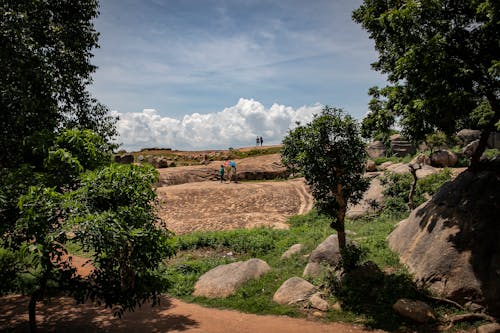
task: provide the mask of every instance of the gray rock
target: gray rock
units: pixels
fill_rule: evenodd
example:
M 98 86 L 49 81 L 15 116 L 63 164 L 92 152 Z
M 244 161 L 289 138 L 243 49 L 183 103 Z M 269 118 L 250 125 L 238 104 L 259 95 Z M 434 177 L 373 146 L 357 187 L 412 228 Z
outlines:
M 330 306 L 328 302 L 322 298 L 322 294 L 318 292 L 314 293 L 309 299 L 309 305 L 313 308 L 317 309 L 324 312 L 329 310 Z
M 223 298 L 235 293 L 238 288 L 245 282 L 251 279 L 256 279 L 266 273 L 271 269 L 265 261 L 258 259 L 250 259 L 243 262 L 237 262 L 219 266 L 207 272 L 201 276 L 195 285 L 194 296 L 203 296 L 209 298 Z
M 479 140 L 474 140 L 465 146 L 462 151 L 465 156 L 470 157 L 471 157 L 476 150 L 479 145 Z
M 309 263 L 323 263 L 327 264 L 331 266 L 336 266 L 340 259 L 340 253 L 337 234 L 333 234 L 328 237 L 314 250 L 312 252 L 309 258 Z
M 293 304 L 307 301 L 312 294 L 316 291 L 316 287 L 307 281 L 301 278 L 297 277 L 292 277 L 284 282 L 280 287 L 275 293 L 273 297 L 273 301 L 279 304 Z
M 402 316 L 410 319 L 416 322 L 421 323 L 425 323 L 435 321 L 436 319 L 431 307 L 427 304 L 423 302 L 416 300 L 404 299 L 400 299 L 393 305 L 393 309 Z
M 440 150 L 433 153 L 430 158 L 431 158 L 431 165 L 437 167 L 452 167 L 457 163 L 458 159 L 458 157 L 454 153 L 447 150 Z
M 371 159 L 374 159 L 385 156 L 386 150 L 384 144 L 380 141 L 374 141 L 367 146 L 367 153 Z
M 374 161 L 372 160 L 367 160 L 366 165 L 366 171 L 368 172 L 372 172 L 377 171 L 377 167 Z
M 364 194 L 362 200 L 356 205 L 350 205 L 346 214 L 346 216 L 353 219 L 361 217 L 377 209 L 374 203 L 376 203 L 380 206 L 383 202 L 383 193 L 384 188 L 381 184 L 379 178 L 373 178 L 370 183 L 368 190 Z
M 127 164 L 132 164 L 134 161 L 134 155 L 130 154 L 125 154 L 120 156 L 120 163 Z
M 481 164 L 483 170 L 478 172 L 464 171 L 454 180 L 445 184 L 429 201 L 416 208 L 405 221 L 400 222 L 388 238 L 390 248 L 399 254 L 401 260 L 419 283 L 424 285 L 437 294 L 463 304 L 470 301 L 485 306 L 490 313 L 500 316 L 500 241 L 500 225 L 498 218 L 500 214 L 500 161 L 491 161 Z
M 318 277 L 322 275 L 325 272 L 326 268 L 322 265 L 319 263 L 313 262 L 309 262 L 306 266 L 304 270 L 303 275 L 305 277 L 309 276 L 310 277 Z
M 284 253 L 282 254 L 281 259 L 288 259 L 294 255 L 295 255 L 299 253 L 303 250 L 303 245 L 301 244 L 294 244 Z
M 473 141 L 479 139 L 481 134 L 481 131 L 477 130 L 467 129 L 463 129 L 457 133 L 457 137 L 459 140 L 462 146 L 466 146 L 467 145 Z
M 412 164 L 418 164 L 422 166 L 425 165 L 431 165 L 431 161 L 429 157 L 426 155 L 422 153 L 418 155 L 409 163 Z

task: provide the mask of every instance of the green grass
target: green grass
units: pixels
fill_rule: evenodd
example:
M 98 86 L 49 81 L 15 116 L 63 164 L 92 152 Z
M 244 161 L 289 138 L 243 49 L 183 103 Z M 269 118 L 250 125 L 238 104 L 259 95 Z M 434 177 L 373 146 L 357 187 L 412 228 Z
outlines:
M 176 237 L 172 240 L 178 249 L 178 254 L 173 258 L 165 261 L 161 271 L 169 278 L 170 284 L 165 292 L 170 295 L 187 301 L 218 308 L 233 309 L 248 313 L 282 315 L 302 317 L 307 315 L 307 311 L 297 306 L 287 306 L 276 304 L 271 300 L 274 294 L 284 281 L 295 276 L 301 277 L 308 259 L 303 255 L 309 253 L 328 236 L 335 232 L 329 226 L 329 220 L 312 211 L 306 215 L 289 218 L 290 230 L 280 230 L 264 228 L 248 230 L 238 230 L 211 232 L 199 232 Z M 356 242 L 366 253 L 365 260 L 371 260 L 381 269 L 380 273 L 360 281 L 355 279 L 347 280 L 341 289 L 330 289 L 333 280 L 327 275 L 310 281 L 317 286 L 322 286 L 324 293 L 333 292 L 328 296 L 331 303 L 342 301 L 342 311 L 329 310 L 322 319 L 327 322 L 339 321 L 363 324 L 370 327 L 391 331 L 408 330 L 420 332 L 433 331 L 436 326 L 417 326 L 411 322 L 407 322 L 393 312 L 392 305 L 398 298 L 405 297 L 424 300 L 438 309 L 438 314 L 442 316 L 446 313 L 456 313 L 456 310 L 429 302 L 426 291 L 418 289 L 403 265 L 399 261 L 398 256 L 389 249 L 386 238 L 398 222 L 406 217 L 405 213 L 388 215 L 378 215 L 346 222 L 346 230 L 350 231 L 348 237 Z M 265 261 L 272 267 L 271 271 L 259 279 L 246 282 L 234 295 L 221 299 L 212 299 L 192 296 L 194 285 L 200 276 L 209 270 L 223 264 L 249 259 L 255 256 Z M 304 244 L 304 251 L 288 260 L 281 260 L 280 256 L 290 246 L 296 243 Z M 465 328 L 470 328 L 472 324 L 466 324 Z

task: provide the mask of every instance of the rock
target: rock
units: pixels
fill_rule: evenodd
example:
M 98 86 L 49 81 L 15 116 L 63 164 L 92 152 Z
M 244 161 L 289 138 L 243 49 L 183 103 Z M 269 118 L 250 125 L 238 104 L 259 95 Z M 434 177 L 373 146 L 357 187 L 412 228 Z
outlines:
M 454 153 L 447 150 L 441 150 L 434 152 L 431 156 L 431 165 L 437 167 L 452 167 L 457 163 L 458 159 L 457 157 Z
M 342 307 L 340 303 L 338 302 L 334 303 L 331 307 L 331 309 L 335 310 L 336 311 L 342 311 Z
M 431 307 L 427 304 L 423 302 L 416 300 L 404 299 L 400 299 L 393 305 L 393 309 L 402 316 L 410 319 L 416 322 L 421 323 L 425 323 L 437 320 L 436 319 Z
M 367 146 L 367 153 L 371 159 L 374 159 L 385 156 L 386 149 L 382 141 L 374 141 Z
M 306 276 L 313 277 L 317 277 L 321 276 L 324 271 L 325 273 L 326 268 L 322 265 L 319 263 L 313 262 L 309 262 L 306 266 L 304 270 L 303 275 L 305 278 Z
M 426 155 L 422 153 L 418 155 L 409 163 L 412 164 L 418 164 L 422 166 L 425 165 L 431 165 L 431 161 L 429 157 Z
M 413 155 L 416 151 L 416 147 L 410 142 L 402 138 L 399 134 L 395 134 L 390 137 L 390 145 L 393 157 L 394 156 L 403 157 L 409 155 Z
M 313 308 L 317 309 L 324 312 L 327 311 L 330 307 L 328 302 L 321 297 L 322 295 L 321 293 L 317 292 L 316 293 L 312 295 L 309 299 L 309 305 Z
M 373 178 L 368 189 L 364 194 L 362 200 L 358 204 L 354 206 L 350 205 L 346 214 L 346 216 L 352 219 L 358 218 L 367 214 L 371 212 L 377 211 L 380 206 L 383 202 L 383 193 L 384 188 L 381 184 L 379 178 Z M 379 207 L 376 207 L 377 204 Z
M 167 168 L 168 166 L 168 160 L 166 158 L 162 157 L 157 157 L 153 159 L 153 166 L 156 168 Z
M 401 134 L 397 133 L 394 134 L 393 133 L 390 137 L 389 135 L 389 142 L 397 140 L 403 140 L 403 138 Z
M 479 145 L 479 140 L 474 140 L 465 146 L 462 151 L 465 156 L 470 157 L 471 157 L 476 150 Z
M 318 311 L 315 311 L 311 314 L 315 317 L 320 318 L 324 317 L 324 314 L 323 313 Z
M 115 155 L 114 158 L 114 162 L 119 163 L 121 163 L 121 156 L 119 155 Z
M 473 302 L 486 307 L 489 312 L 496 316 L 500 316 L 500 241 L 500 225 L 498 218 L 500 214 L 500 160 L 481 163 L 479 172 L 464 171 L 452 181 L 447 183 L 435 194 L 433 198 L 415 209 L 406 220 L 400 222 L 388 238 L 390 248 L 399 254 L 401 262 L 405 264 L 418 283 L 428 287 L 432 292 L 460 303 Z
M 340 253 L 337 233 L 329 236 L 314 250 L 312 252 L 309 258 L 309 262 L 323 263 L 327 263 L 331 266 L 335 266 L 340 259 Z
M 366 171 L 369 172 L 377 171 L 377 167 L 374 161 L 372 160 L 367 160 L 366 165 Z
M 424 178 L 428 176 L 439 172 L 437 169 L 429 165 L 423 165 L 421 168 L 416 171 L 417 178 L 422 179 L 420 178 Z
M 294 244 L 284 253 L 282 254 L 281 259 L 288 259 L 293 256 L 299 253 L 303 250 L 303 245 L 301 244 Z
M 459 140 L 462 146 L 466 146 L 467 145 L 475 140 L 477 140 L 480 138 L 481 132 L 480 130 L 464 129 L 457 133 L 457 137 Z
M 398 174 L 403 174 L 411 172 L 409 170 L 408 164 L 404 163 L 393 163 L 386 168 L 386 171 L 392 172 Z
M 196 296 L 202 296 L 210 298 L 223 298 L 235 293 L 238 288 L 245 282 L 251 279 L 256 279 L 266 273 L 271 269 L 265 261 L 258 259 L 250 259 L 243 262 L 236 262 L 229 264 L 219 266 L 207 272 L 201 276 L 195 285 L 193 295 Z
M 316 287 L 310 283 L 303 279 L 298 277 L 292 277 L 284 282 L 280 287 L 275 293 L 273 297 L 273 301 L 279 304 L 293 304 L 301 302 L 307 301 L 312 294 L 316 291 Z
M 130 154 L 125 154 L 120 156 L 120 163 L 127 164 L 132 164 L 134 161 L 134 155 Z
M 144 155 L 138 155 L 137 160 L 140 164 L 141 163 L 144 162 L 145 158 Z
M 350 281 L 358 281 L 361 285 L 365 281 L 382 277 L 383 273 L 380 269 L 373 261 L 367 261 L 345 274 L 344 275 L 349 276 Z
M 479 312 L 483 310 L 484 308 L 480 305 L 473 302 L 466 302 L 464 306 L 468 311 L 475 312 Z
M 500 149 L 500 132 L 491 132 L 488 138 L 487 143 L 487 147 L 493 149 Z
M 500 324 L 498 323 L 489 323 L 491 324 L 486 324 L 478 327 L 476 331 L 478 333 L 500 333 Z
M 383 163 L 379 166 L 379 169 L 383 171 L 388 170 L 386 169 L 394 164 L 394 162 L 388 161 Z

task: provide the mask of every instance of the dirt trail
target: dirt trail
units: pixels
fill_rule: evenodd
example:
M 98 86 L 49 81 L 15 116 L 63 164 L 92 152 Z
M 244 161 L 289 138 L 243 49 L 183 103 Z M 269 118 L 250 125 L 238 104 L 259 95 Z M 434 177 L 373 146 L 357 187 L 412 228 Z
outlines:
M 140 332 L 234 333 L 313 333 L 368 332 L 368 330 L 358 326 L 339 323 L 323 323 L 316 321 L 278 316 L 262 316 L 240 313 L 236 311 L 206 308 L 199 305 L 185 303 L 178 300 L 162 297 L 160 306 L 151 307 L 148 303 L 144 305 L 135 312 L 127 313 L 120 319 L 112 316 L 109 309 L 104 309 L 88 304 L 75 305 L 74 300 L 66 297 L 54 298 L 50 304 L 37 304 L 39 332 L 72 332 L 125 332 L 129 333 Z M 27 311 L 28 297 L 15 295 L 0 298 L 0 331 L 17 332 L 29 332 Z

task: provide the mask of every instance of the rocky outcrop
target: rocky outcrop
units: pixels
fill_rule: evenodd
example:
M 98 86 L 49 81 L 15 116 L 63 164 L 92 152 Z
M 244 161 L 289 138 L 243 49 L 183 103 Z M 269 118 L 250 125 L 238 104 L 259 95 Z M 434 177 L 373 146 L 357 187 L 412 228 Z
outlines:
M 374 141 L 367 146 L 367 153 L 371 159 L 374 159 L 385 156 L 386 150 L 385 146 L 384 146 L 383 142 L 379 141 Z
M 316 291 L 316 287 L 307 281 L 301 278 L 297 277 L 292 277 L 284 282 L 280 287 L 275 293 L 273 297 L 273 301 L 279 304 L 294 304 L 304 302 L 308 300 Z
M 423 302 L 417 300 L 403 299 L 399 299 L 393 306 L 393 310 L 402 316 L 410 319 L 416 322 L 421 323 L 425 323 L 435 321 L 436 317 L 433 312 L 431 307 L 427 304 Z
M 408 268 L 418 282 L 428 287 L 434 292 L 463 304 L 470 301 L 487 307 L 490 312 L 496 316 L 500 316 L 500 241 L 500 225 L 499 221 L 500 211 L 500 159 L 481 163 L 482 171 L 475 173 L 468 171 L 463 172 L 454 180 L 445 184 L 434 196 L 431 200 L 423 204 L 413 211 L 407 220 L 400 222 L 395 230 L 388 237 L 390 247 L 400 255 L 400 259 Z
M 422 166 L 425 165 L 431 165 L 431 160 L 428 156 L 423 153 L 420 154 L 411 160 L 410 164 L 417 164 Z
M 397 134 L 391 136 L 389 140 L 392 153 L 393 156 L 402 157 L 404 157 L 408 155 L 414 155 L 416 152 L 416 147 L 410 142 L 404 139 L 401 135 Z
M 467 129 L 463 129 L 457 133 L 457 137 L 461 145 L 461 146 L 465 146 L 474 141 L 479 139 L 482 131 L 478 130 Z
M 450 151 L 446 150 L 440 150 L 431 154 L 430 159 L 431 157 L 431 165 L 437 167 L 453 167 L 457 163 L 458 159 L 457 155 Z
M 193 296 L 203 296 L 209 298 L 223 298 L 235 293 L 238 288 L 245 282 L 251 279 L 256 279 L 268 272 L 271 268 L 265 261 L 258 259 L 252 259 L 242 262 L 236 262 L 229 264 L 219 266 L 207 272 L 201 276 L 195 285 Z
M 358 218 L 363 216 L 371 212 L 377 211 L 381 206 L 383 202 L 383 195 L 382 193 L 384 189 L 377 176 L 370 181 L 370 185 L 368 189 L 364 194 L 362 200 L 356 205 L 350 205 L 347 212 L 346 216 L 350 218 Z

